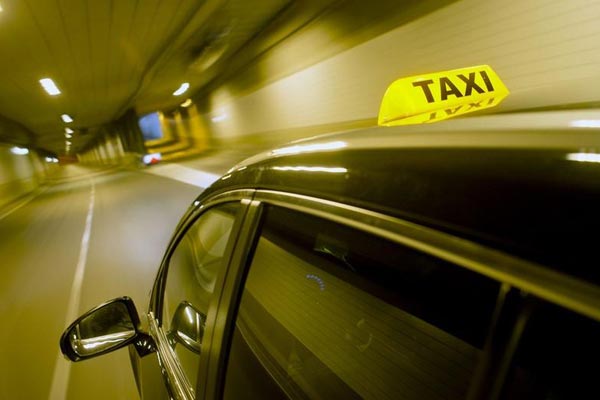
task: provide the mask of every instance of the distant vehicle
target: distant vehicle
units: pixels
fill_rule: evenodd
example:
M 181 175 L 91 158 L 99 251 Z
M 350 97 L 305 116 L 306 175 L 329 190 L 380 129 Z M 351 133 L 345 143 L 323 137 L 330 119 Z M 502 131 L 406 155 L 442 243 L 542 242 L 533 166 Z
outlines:
M 150 153 L 152 154 L 147 154 L 142 157 L 142 160 L 145 165 L 152 165 L 157 164 L 162 161 L 162 157 L 161 153 Z
M 160 266 L 142 324 L 132 300 L 126 297 L 114 299 L 84 314 L 67 329 L 60 340 L 61 350 L 70 360 L 80 361 L 127 346 L 142 399 L 172 398 L 179 399 L 367 398 L 374 399 L 567 399 L 600 397 L 596 378 L 600 369 L 600 280 L 596 232 L 600 224 L 600 141 L 598 130 L 583 127 L 594 113 L 579 111 L 507 115 L 448 121 L 443 124 L 369 129 L 300 141 L 252 158 L 230 170 L 194 201 L 179 223 Z

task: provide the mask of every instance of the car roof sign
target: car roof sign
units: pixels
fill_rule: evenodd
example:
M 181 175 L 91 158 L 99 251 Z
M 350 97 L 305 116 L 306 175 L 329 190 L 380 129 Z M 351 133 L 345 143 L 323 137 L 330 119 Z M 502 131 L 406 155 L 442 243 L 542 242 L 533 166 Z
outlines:
M 510 93 L 499 77 L 488 65 L 476 66 L 402 78 L 395 81 L 388 87 L 381 104 L 378 120 L 378 125 L 387 126 L 405 125 L 435 122 L 496 106 Z

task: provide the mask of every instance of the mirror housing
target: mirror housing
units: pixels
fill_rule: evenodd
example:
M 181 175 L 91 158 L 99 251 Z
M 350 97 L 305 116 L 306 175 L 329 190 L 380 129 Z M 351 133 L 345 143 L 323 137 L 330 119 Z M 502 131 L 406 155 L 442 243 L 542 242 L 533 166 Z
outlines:
M 167 335 L 169 344 L 174 348 L 177 343 L 181 343 L 187 349 L 197 354 L 201 354 L 201 344 L 204 333 L 206 320 L 206 315 L 198 310 L 189 302 L 183 301 L 178 306 L 173 316 L 172 320 L 171 329 Z
M 94 308 L 85 313 L 70 325 L 61 336 L 60 343 L 61 351 L 65 357 L 72 361 L 79 361 L 98 356 L 115 350 L 135 342 L 141 334 L 139 330 L 140 322 L 135 306 L 131 298 L 127 297 L 121 297 L 109 301 Z

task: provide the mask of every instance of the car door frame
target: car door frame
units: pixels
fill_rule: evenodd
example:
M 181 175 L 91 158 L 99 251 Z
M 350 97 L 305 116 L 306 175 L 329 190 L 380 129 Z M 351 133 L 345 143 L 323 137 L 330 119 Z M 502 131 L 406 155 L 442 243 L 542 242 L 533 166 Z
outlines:
M 173 234 L 162 260 L 153 287 L 147 316 L 149 332 L 156 345 L 157 356 L 166 389 L 170 396 L 178 400 L 189 400 L 203 398 L 203 389 L 206 382 L 206 370 L 199 368 L 196 386 L 196 391 L 190 386 L 186 375 L 178 361 L 169 349 L 169 345 L 165 333 L 162 329 L 162 317 L 164 293 L 170 259 L 181 240 L 195 223 L 207 211 L 222 204 L 239 202 L 240 208 L 235 218 L 231 233 L 224 254 L 224 265 L 217 274 L 213 293 L 207 314 L 206 325 L 202 346 L 203 350 L 199 360 L 207 358 L 210 353 L 217 315 L 227 274 L 232 262 L 240 235 L 244 230 L 246 217 L 254 218 L 251 211 L 252 200 L 255 191 L 243 189 L 225 192 L 208 198 L 202 201 L 196 200 L 181 220 Z

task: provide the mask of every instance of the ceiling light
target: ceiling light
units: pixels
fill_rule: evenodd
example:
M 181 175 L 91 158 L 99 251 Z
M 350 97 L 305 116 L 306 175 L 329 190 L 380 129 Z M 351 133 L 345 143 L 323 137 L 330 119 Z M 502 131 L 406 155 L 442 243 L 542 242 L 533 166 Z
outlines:
M 67 134 L 71 134 L 74 133 L 73 129 L 72 129 L 68 127 L 67 128 L 66 126 L 65 131 Z
M 52 79 L 48 78 L 44 78 L 39 80 L 40 83 L 44 89 L 49 95 L 53 96 L 61 94 L 61 92 L 56 85 Z
M 72 135 L 70 134 L 65 134 L 65 137 L 68 139 L 72 138 Z
M 25 155 L 29 154 L 29 150 L 26 148 L 18 147 L 16 146 L 11 148 L 11 153 L 15 154 L 16 155 Z
M 183 82 L 180 87 L 174 92 L 173 93 L 174 96 L 178 96 L 181 95 L 187 91 L 189 87 L 190 86 L 188 82 Z
M 217 115 L 211 118 L 211 121 L 216 123 L 221 122 L 227 119 L 228 118 L 227 114 L 223 113 L 224 114 Z
M 68 114 L 62 114 L 61 116 L 62 120 L 66 123 L 70 123 L 74 121 L 73 120 Z
M 188 98 L 188 99 L 179 105 L 182 107 L 188 107 L 192 104 L 192 100 Z
M 71 145 L 71 142 L 70 141 L 66 141 L 66 145 L 69 146 Z

